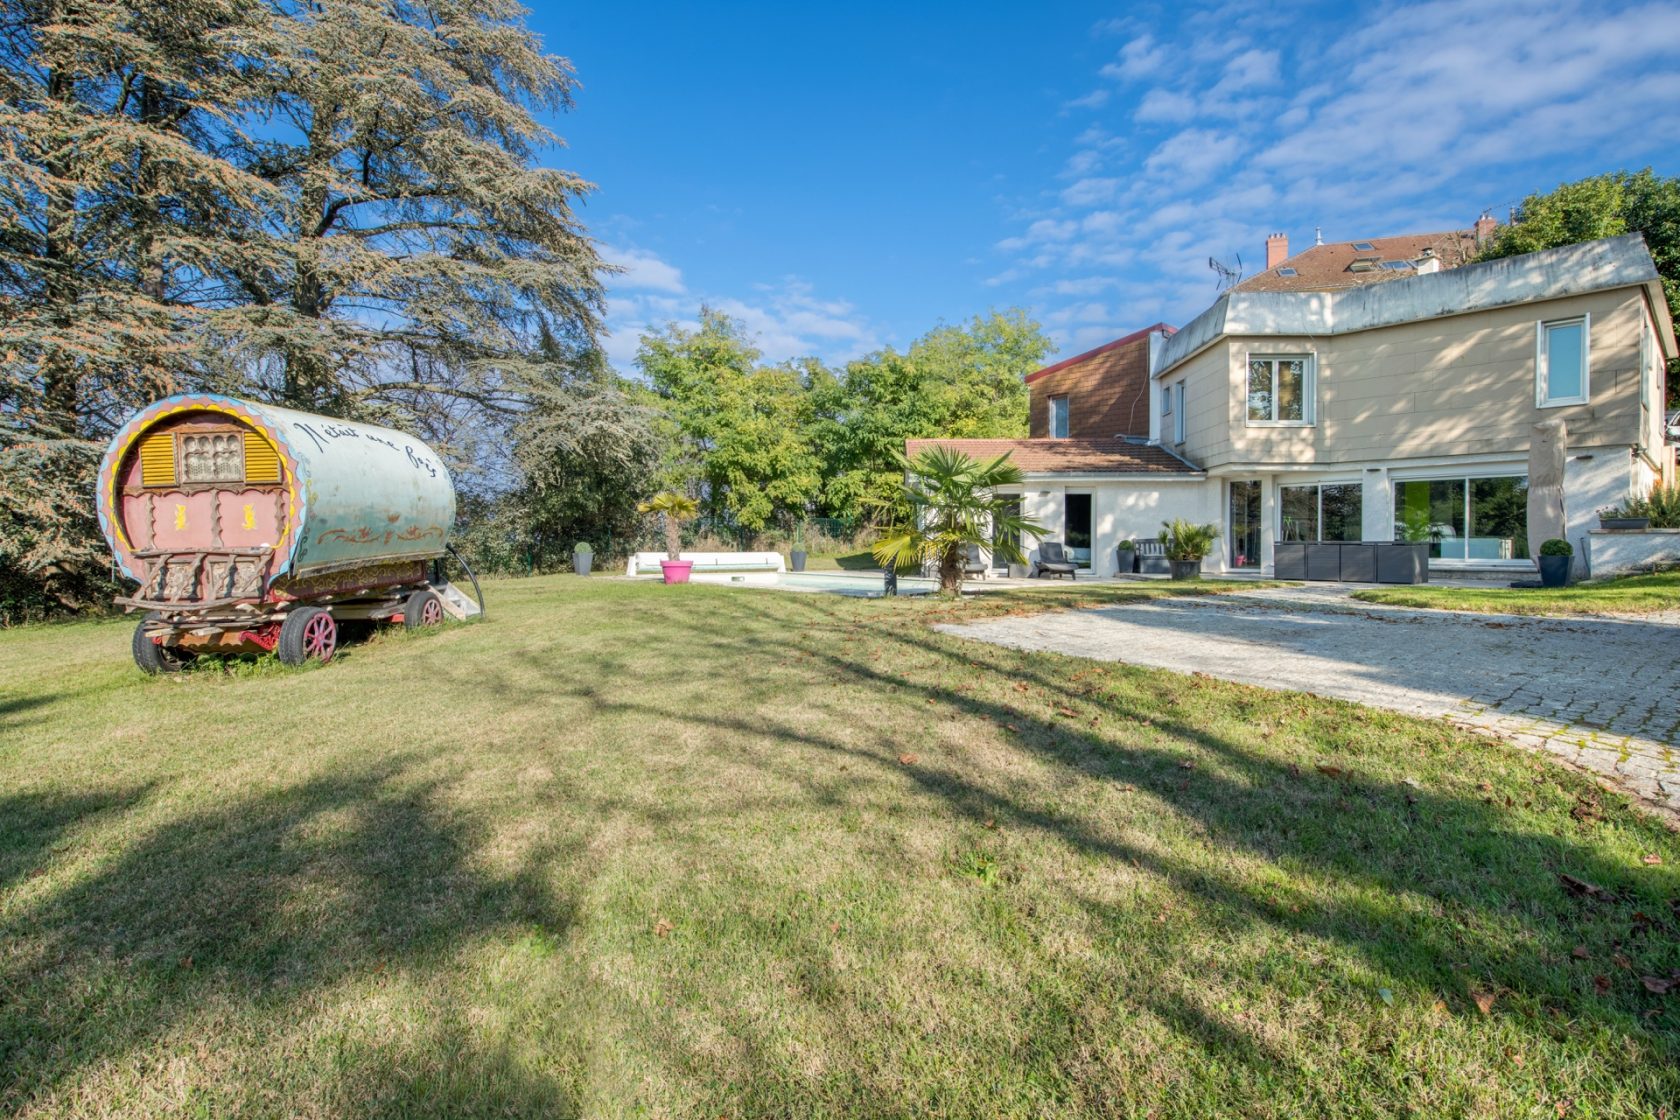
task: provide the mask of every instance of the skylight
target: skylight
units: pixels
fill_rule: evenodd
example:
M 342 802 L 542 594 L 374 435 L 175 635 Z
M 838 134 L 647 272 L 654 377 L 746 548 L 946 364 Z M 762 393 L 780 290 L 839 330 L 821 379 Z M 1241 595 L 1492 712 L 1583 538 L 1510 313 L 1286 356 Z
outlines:
M 1293 277 L 1298 275 L 1298 270 L 1293 267 L 1282 267 L 1277 270 L 1277 274 L 1281 277 Z
M 1357 242 L 1352 246 L 1356 251 L 1365 252 L 1370 252 L 1374 251 L 1374 245 L 1369 242 Z
M 1392 260 L 1382 262 L 1380 267 L 1387 270 L 1396 271 L 1411 269 L 1415 267 L 1413 262 L 1405 260 Z

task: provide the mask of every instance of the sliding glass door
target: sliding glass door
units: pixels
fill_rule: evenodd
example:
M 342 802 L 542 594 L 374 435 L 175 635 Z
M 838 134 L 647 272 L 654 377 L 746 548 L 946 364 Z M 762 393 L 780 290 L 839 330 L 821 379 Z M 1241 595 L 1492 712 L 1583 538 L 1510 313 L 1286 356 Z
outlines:
M 1065 497 L 1065 545 L 1073 561 L 1081 567 L 1092 567 L 1092 494 L 1067 493 Z
M 1452 561 L 1529 560 L 1526 519 L 1528 481 L 1525 475 L 1397 481 L 1394 485 L 1394 528 L 1396 540 L 1430 543 L 1430 558 Z
M 1019 545 L 1019 534 L 1007 531 L 993 531 L 993 547 L 991 555 L 991 566 L 995 572 L 1008 572 L 1009 560 L 1003 555 L 999 545 Z M 1021 509 L 1020 499 L 1016 498 L 1008 501 L 1004 510 L 1006 516 L 1019 517 Z
M 1230 547 L 1230 565 L 1235 568 L 1256 568 L 1261 565 L 1262 523 L 1261 483 L 1257 480 L 1231 482 L 1228 520 Z

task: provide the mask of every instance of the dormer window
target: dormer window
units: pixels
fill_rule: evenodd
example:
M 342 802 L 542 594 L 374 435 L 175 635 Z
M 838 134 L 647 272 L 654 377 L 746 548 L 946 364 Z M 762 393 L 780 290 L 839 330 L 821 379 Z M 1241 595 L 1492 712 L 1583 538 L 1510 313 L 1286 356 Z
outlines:
M 1050 398 L 1049 403 L 1050 422 L 1049 426 L 1051 438 L 1064 439 L 1069 437 L 1069 402 L 1066 396 Z

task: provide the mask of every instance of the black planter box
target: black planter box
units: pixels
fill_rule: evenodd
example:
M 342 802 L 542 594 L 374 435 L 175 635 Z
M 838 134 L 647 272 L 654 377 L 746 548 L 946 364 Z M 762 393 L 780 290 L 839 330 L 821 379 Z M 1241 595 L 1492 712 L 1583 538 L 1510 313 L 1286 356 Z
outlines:
M 1339 551 L 1340 555 L 1339 578 L 1345 582 L 1361 582 L 1366 583 L 1377 582 L 1377 551 L 1379 546 L 1374 543 L 1341 544 Z
M 1538 563 L 1542 585 L 1549 588 L 1562 587 L 1567 585 L 1572 560 L 1571 556 L 1542 555 L 1538 559 Z
M 1428 543 L 1382 543 L 1375 545 L 1378 582 L 1394 584 L 1416 584 L 1428 582 Z
M 1335 543 L 1307 543 L 1306 548 L 1306 579 L 1310 581 L 1334 581 L 1340 579 L 1341 557 L 1342 545 Z
M 1305 580 L 1307 576 L 1307 546 L 1303 543 L 1287 542 L 1274 545 L 1274 574 L 1277 579 Z

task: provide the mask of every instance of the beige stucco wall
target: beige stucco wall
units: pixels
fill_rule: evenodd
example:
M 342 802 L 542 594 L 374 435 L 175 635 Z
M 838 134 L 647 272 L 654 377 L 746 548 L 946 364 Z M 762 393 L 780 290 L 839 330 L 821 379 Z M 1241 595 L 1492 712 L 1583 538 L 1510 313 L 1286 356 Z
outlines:
M 1205 469 L 1238 464 L 1323 464 L 1436 456 L 1526 453 L 1533 423 L 1558 416 L 1568 422 L 1570 447 L 1629 447 L 1651 441 L 1654 425 L 1641 433 L 1640 378 L 1656 378 L 1654 361 L 1641 368 L 1640 336 L 1646 313 L 1643 289 L 1630 288 L 1322 338 L 1294 337 L 1225 338 L 1161 378 L 1163 385 L 1186 380 L 1186 442 L 1177 450 Z M 1308 427 L 1251 427 L 1246 420 L 1246 365 L 1249 354 L 1313 354 L 1317 362 L 1315 424 Z M 1536 323 L 1590 314 L 1589 359 L 1590 402 L 1541 410 L 1535 403 Z M 1646 388 L 1651 400 L 1662 401 L 1659 378 Z

